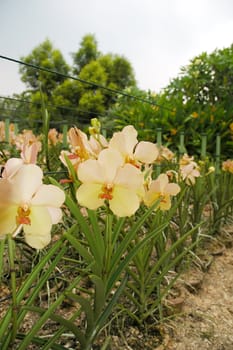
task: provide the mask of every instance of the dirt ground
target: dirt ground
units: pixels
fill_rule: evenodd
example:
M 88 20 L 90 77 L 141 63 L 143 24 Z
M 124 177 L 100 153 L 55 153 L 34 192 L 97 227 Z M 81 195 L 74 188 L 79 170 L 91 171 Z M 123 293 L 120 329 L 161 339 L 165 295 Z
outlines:
M 181 289 L 181 295 L 173 301 L 178 300 L 177 304 L 180 306 L 179 314 L 165 326 L 166 330 L 166 335 L 164 338 L 164 345 L 154 348 L 160 350 L 232 350 L 233 348 L 233 248 L 232 244 L 233 234 L 233 226 L 230 226 L 226 232 L 224 245 L 219 244 L 210 245 L 209 256 L 205 259 L 206 263 L 206 271 L 203 271 L 203 266 L 197 268 L 195 272 L 191 270 L 185 275 L 180 283 L 184 282 L 185 288 Z M 203 263 L 200 256 L 200 265 Z

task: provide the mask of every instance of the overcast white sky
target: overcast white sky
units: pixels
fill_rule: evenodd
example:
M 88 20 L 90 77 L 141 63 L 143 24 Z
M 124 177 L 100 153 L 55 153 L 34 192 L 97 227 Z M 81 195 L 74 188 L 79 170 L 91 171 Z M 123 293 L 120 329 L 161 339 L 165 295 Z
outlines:
M 191 59 L 204 51 L 211 52 L 217 48 L 229 47 L 233 42 L 233 0 L 227 0 L 73 0 L 0 0 L 0 55 L 6 56 L 17 59 L 27 55 L 47 38 L 51 40 L 55 48 L 59 48 L 68 63 L 72 62 L 70 53 L 78 51 L 80 42 L 84 35 L 90 33 L 94 34 L 98 42 L 99 50 L 103 53 L 110 53 L 122 55 L 130 61 L 134 70 L 136 79 L 140 88 L 157 92 L 168 84 L 170 79 L 178 75 L 181 67 L 188 64 Z M 20 81 L 17 64 L 0 59 L 0 96 L 22 91 L 25 87 Z

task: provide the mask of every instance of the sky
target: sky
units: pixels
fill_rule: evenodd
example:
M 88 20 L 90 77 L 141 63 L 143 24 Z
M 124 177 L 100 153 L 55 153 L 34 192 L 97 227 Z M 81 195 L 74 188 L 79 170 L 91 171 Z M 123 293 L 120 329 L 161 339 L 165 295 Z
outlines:
M 110 53 L 123 56 L 131 63 L 139 88 L 156 92 L 167 86 L 170 80 L 178 76 L 182 66 L 186 66 L 192 58 L 204 52 L 210 53 L 217 49 L 228 47 L 233 43 L 233 0 L 227 0 L 89 0 L 0 0 L 0 55 L 16 59 L 20 59 L 28 55 L 32 50 L 46 39 L 50 40 L 55 48 L 60 50 L 68 64 L 72 64 L 71 53 L 78 51 L 81 40 L 87 34 L 94 34 L 97 41 L 99 50 L 104 54 Z M 0 96 L 5 96 L 21 92 L 27 88 L 20 80 L 19 65 L 0 58 Z

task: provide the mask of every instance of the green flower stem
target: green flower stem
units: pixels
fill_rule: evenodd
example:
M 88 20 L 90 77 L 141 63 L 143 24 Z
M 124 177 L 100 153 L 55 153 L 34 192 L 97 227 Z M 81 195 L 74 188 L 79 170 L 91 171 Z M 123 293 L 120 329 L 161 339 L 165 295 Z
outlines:
M 112 251 L 113 248 L 112 243 L 112 220 L 113 218 L 111 213 L 107 213 L 106 220 L 105 240 L 105 250 L 104 265 L 103 276 L 103 280 L 106 281 L 108 280 L 110 267 L 111 263 Z
M 3 260 L 4 256 L 5 244 L 5 239 L 1 240 L 0 241 L 0 283 L 2 282 L 3 274 L 3 268 L 4 264 Z
M 13 343 L 17 333 L 17 310 L 18 304 L 17 306 L 16 289 L 16 279 L 15 262 L 14 264 L 15 256 L 15 243 L 11 235 L 8 235 L 8 243 L 9 261 L 10 269 L 11 283 L 12 303 L 11 315 L 12 327 L 11 339 L 11 343 Z

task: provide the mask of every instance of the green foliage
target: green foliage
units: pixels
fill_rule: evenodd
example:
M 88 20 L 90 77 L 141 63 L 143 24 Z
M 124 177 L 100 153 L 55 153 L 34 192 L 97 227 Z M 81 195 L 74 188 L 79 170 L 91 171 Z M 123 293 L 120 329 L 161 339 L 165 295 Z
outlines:
M 125 126 L 130 124 L 134 126 L 137 130 L 140 139 L 154 141 L 156 140 L 156 128 L 161 127 L 161 122 L 159 118 L 156 114 L 158 108 L 156 105 L 156 96 L 141 90 L 136 87 L 124 89 L 125 94 L 136 96 L 136 99 L 129 97 L 130 96 L 119 95 L 116 102 L 113 106 L 109 111 L 107 119 L 101 119 L 103 128 L 107 129 L 114 129 L 116 130 L 121 129 Z M 148 100 L 151 103 L 146 103 L 142 100 Z
M 180 139 L 180 133 L 185 133 L 184 143 L 189 154 L 200 154 L 201 142 L 201 135 L 205 134 L 207 138 L 207 153 L 213 156 L 216 151 L 216 146 L 215 139 L 217 134 L 220 134 L 222 138 L 222 154 L 226 157 L 231 157 L 233 150 L 233 132 L 231 127 L 233 112 L 232 87 L 233 75 L 233 46 L 222 50 L 216 50 L 209 55 L 203 53 L 190 61 L 190 64 L 182 68 L 180 74 L 174 79 L 170 83 L 160 94 L 154 95 L 136 89 L 130 90 L 130 94 L 146 99 L 151 101 L 151 105 L 126 97 L 119 96 L 111 111 L 110 115 L 116 122 L 110 126 L 116 127 L 128 124 L 134 124 L 142 137 L 154 141 L 154 136 L 158 127 L 162 128 L 163 136 L 163 142 L 172 149 L 177 152 Z
M 17 97 L 28 101 L 27 114 L 27 118 L 31 119 L 30 127 L 35 127 L 35 121 L 41 119 L 40 89 L 42 91 L 47 108 L 51 116 L 51 120 L 56 122 L 66 120 L 71 126 L 73 122 L 80 125 L 89 124 L 90 119 L 97 116 L 103 112 L 107 113 L 108 109 L 115 103 L 116 95 L 107 89 L 120 90 L 136 84 L 132 67 L 127 59 L 118 55 L 109 54 L 103 55 L 98 49 L 97 42 L 93 34 L 88 34 L 83 37 L 78 51 L 72 54 L 73 60 L 73 66 L 70 68 L 65 61 L 60 51 L 53 48 L 52 44 L 48 39 L 38 46 L 27 56 L 22 58 L 27 65 L 22 65 L 20 68 L 21 79 L 26 83 L 29 89 Z M 29 65 L 41 67 L 62 74 L 54 74 L 47 71 L 39 70 Z M 77 80 L 73 80 L 68 77 L 70 70 L 77 76 Z M 101 86 L 107 88 L 102 90 Z
M 65 75 L 69 73 L 69 67 L 65 61 L 61 53 L 58 49 L 54 49 L 52 43 L 47 39 L 41 44 L 37 47 L 27 56 L 21 58 L 24 62 L 30 65 L 38 66 L 54 71 L 58 72 Z M 20 68 L 20 72 L 22 81 L 26 83 L 28 87 L 34 91 L 38 91 L 41 85 L 44 92 L 49 96 L 51 96 L 53 90 L 58 84 L 62 83 L 66 79 L 60 75 L 56 75 L 43 71 L 38 70 L 32 67 L 23 64 Z
M 81 71 L 85 66 L 93 61 L 97 60 L 100 54 L 98 50 L 98 44 L 96 40 L 94 35 L 90 34 L 86 34 L 82 39 L 79 50 L 76 52 L 72 54 L 74 65 L 73 72 L 77 75 L 79 75 Z
M 222 152 L 226 157 L 231 155 L 233 150 L 232 134 L 230 130 L 230 124 L 232 121 L 233 109 L 232 92 L 233 70 L 233 46 L 220 50 L 215 50 L 212 54 L 203 53 L 190 61 L 190 64 L 182 68 L 179 76 L 171 81 L 160 97 L 161 105 L 168 107 L 171 111 L 170 113 L 164 112 L 162 119 L 170 132 L 167 136 L 167 140 L 174 146 L 177 141 L 177 136 L 182 129 L 186 134 L 185 143 L 187 148 L 190 153 L 197 153 L 197 150 L 200 145 L 200 137 L 203 132 L 207 135 L 207 152 L 213 155 L 215 152 L 215 138 L 217 134 L 221 135 L 223 140 L 222 145 Z
M 182 181 L 174 170 L 178 170 L 178 163 L 166 164 L 167 168 L 162 171 L 170 170 L 170 175 L 177 175 L 176 180 L 183 189 L 174 200 L 170 209 L 165 212 L 159 209 L 161 197 L 148 209 L 142 204 L 134 216 L 128 217 L 118 217 L 112 214 L 107 205 L 101 207 L 94 211 L 80 207 L 76 200 L 76 190 L 80 184 L 68 155 L 66 160 L 73 182 L 60 184 L 52 177 L 47 176 L 46 181 L 64 189 L 66 196 L 63 222 L 58 225 L 53 232 L 52 243 L 37 254 L 23 242 L 21 235 L 17 238 L 10 236 L 0 241 L 0 281 L 11 289 L 11 302 L 0 322 L 0 346 L 2 350 L 12 349 L 25 350 L 34 345 L 45 349 L 65 349 L 64 340 L 73 338 L 77 349 L 90 350 L 94 347 L 98 337 L 107 324 L 111 325 L 115 316 L 127 320 L 128 324 L 136 323 L 139 327 L 149 325 L 153 321 L 153 327 L 172 311 L 167 309 L 166 298 L 180 274 L 187 265 L 194 248 L 201 243 L 202 237 L 211 237 L 218 232 L 232 214 L 233 202 L 232 172 L 223 172 L 220 167 L 214 172 L 212 165 L 206 158 L 200 162 L 201 174 L 191 185 Z M 45 170 L 54 170 L 59 179 L 57 158 L 60 150 L 49 146 L 49 115 L 43 103 L 43 152 L 42 156 Z M 26 333 L 24 326 L 28 316 L 37 320 Z M 53 332 L 48 335 L 43 332 L 49 324 L 53 326 Z M 64 315 L 67 304 L 71 306 L 68 314 Z M 47 298 L 47 302 L 41 302 L 43 293 Z M 91 126 L 101 127 L 97 120 Z M 4 278 L 7 269 L 10 278 Z M 155 163 L 153 179 L 157 172 Z M 56 151 L 55 158 L 50 157 Z M 54 293 L 50 287 L 54 286 Z

